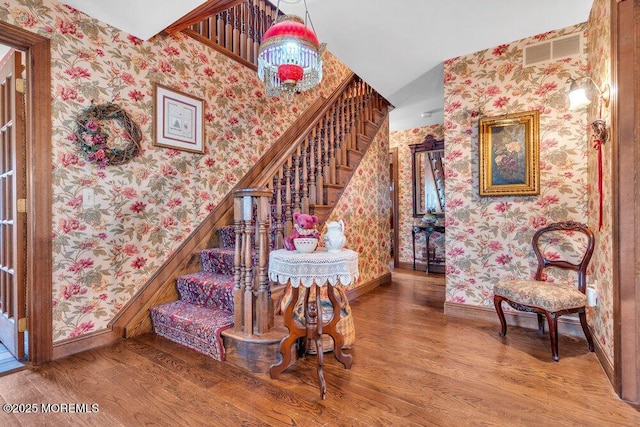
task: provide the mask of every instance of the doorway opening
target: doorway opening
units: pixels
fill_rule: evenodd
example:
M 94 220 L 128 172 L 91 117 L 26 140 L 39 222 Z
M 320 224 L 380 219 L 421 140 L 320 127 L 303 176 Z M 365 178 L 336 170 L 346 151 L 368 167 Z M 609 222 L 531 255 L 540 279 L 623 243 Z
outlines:
M 21 352 L 14 351 L 19 361 L 28 364 L 40 364 L 52 360 L 53 350 L 52 315 L 52 277 L 51 170 L 52 158 L 51 135 L 51 43 L 47 38 L 4 22 L 0 22 L 0 44 L 21 53 L 23 67 L 20 72 L 21 82 L 14 88 L 23 95 L 23 110 L 19 116 L 23 122 L 23 134 L 16 138 L 22 151 L 23 182 L 18 190 L 5 191 L 0 200 L 4 210 L 9 202 L 13 203 L 12 210 L 24 216 L 24 230 L 20 231 L 21 239 L 13 238 L 15 247 L 10 251 L 4 247 L 4 235 L 2 239 L 2 257 L 7 257 L 14 252 L 14 258 L 3 258 L 2 265 L 20 265 L 22 271 L 15 272 L 21 291 L 17 294 L 6 293 L 11 300 L 20 299 L 10 312 L 16 333 L 2 339 L 4 346 L 11 351 L 8 342 L 12 341 Z M 14 166 L 5 161 L 4 170 Z M 2 309 L 4 314 L 8 303 Z
M 25 334 L 27 322 L 26 311 L 26 223 L 26 128 L 25 121 L 27 108 L 25 95 L 26 69 L 26 59 L 24 52 L 2 45 L 0 49 L 0 132 L 0 297 L 0 373 L 23 367 L 28 355 Z

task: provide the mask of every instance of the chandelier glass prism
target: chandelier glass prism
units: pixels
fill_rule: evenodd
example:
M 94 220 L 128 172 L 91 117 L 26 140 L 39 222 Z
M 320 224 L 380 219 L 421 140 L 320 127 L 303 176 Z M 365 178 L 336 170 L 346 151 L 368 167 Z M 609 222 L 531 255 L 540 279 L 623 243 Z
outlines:
M 294 93 L 305 91 L 316 87 L 322 80 L 322 58 L 321 54 L 323 49 L 320 44 L 314 31 L 306 26 L 306 22 L 297 15 L 284 15 L 279 17 L 271 27 L 264 33 L 258 52 L 258 77 L 265 83 L 267 96 L 271 97 L 284 95 L 290 98 Z

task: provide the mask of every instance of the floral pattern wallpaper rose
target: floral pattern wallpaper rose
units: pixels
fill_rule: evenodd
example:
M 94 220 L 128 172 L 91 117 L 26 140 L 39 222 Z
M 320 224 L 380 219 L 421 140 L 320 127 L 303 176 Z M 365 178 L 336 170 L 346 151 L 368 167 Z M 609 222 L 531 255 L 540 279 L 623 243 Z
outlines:
M 388 161 L 389 143 L 389 124 L 387 118 L 382 124 L 378 132 L 336 205 L 327 221 L 334 221 L 343 220 L 345 224 L 346 247 L 359 253 L 359 264 L 360 278 L 358 283 L 362 284 L 378 278 L 390 272 L 390 238 L 389 212 L 391 203 L 388 190 L 389 186 Z M 350 289 L 357 287 L 357 283 L 348 287 Z
M 613 232 L 612 223 L 613 216 L 612 207 L 612 199 L 613 171 L 611 161 L 613 155 L 611 142 L 601 145 L 602 165 L 602 228 L 599 227 L 600 217 L 600 198 L 598 190 L 598 153 L 592 146 L 594 142 L 590 134 L 588 156 L 589 172 L 588 176 L 589 188 L 589 225 L 596 237 L 596 247 L 590 266 L 591 282 L 597 282 L 598 304 L 588 309 L 587 313 L 589 324 L 594 328 L 594 339 L 604 351 L 610 365 L 614 367 L 613 296 L 613 277 L 612 266 L 614 265 L 612 236 Z M 589 74 L 600 87 L 611 80 L 611 38 L 609 22 L 611 13 L 609 0 L 594 0 L 588 23 L 589 35 L 587 46 L 587 55 L 589 67 Z M 587 110 L 588 124 L 600 117 L 611 124 L 611 109 L 602 105 L 602 113 L 598 102 L 592 102 Z
M 447 274 L 445 311 L 456 304 L 484 307 L 493 311 L 493 286 L 498 280 L 534 276 L 535 262 L 530 243 L 534 230 L 548 223 L 563 220 L 588 221 L 588 195 L 587 159 L 588 143 L 585 132 L 586 113 L 569 111 L 566 94 L 568 77 L 585 74 L 586 66 L 586 51 L 568 59 L 522 68 L 522 49 L 526 44 L 577 32 L 587 33 L 585 23 L 444 61 L 445 118 L 444 123 L 446 186 L 446 238 Z M 480 197 L 478 182 L 478 116 L 494 116 L 537 109 L 540 113 L 540 174 L 541 190 L 539 196 Z
M 319 95 L 328 96 L 348 76 L 349 70 L 327 51 L 324 55 L 324 79 L 320 88 L 295 97 L 294 103 L 266 97 L 255 72 L 185 36 L 155 37 L 147 41 L 140 40 L 55 1 L 8 0 L 0 5 L 0 19 L 52 39 L 52 99 L 53 265 L 53 340 L 58 341 L 105 328 L 109 322 L 266 150 Z M 101 168 L 85 159 L 74 142 L 75 121 L 78 114 L 93 102 L 101 104 L 113 101 L 123 107 L 142 130 L 141 153 L 127 164 Z M 205 154 L 196 154 L 152 146 L 153 82 L 205 99 Z M 372 173 L 380 168 L 374 163 L 373 168 L 360 173 L 352 185 L 367 191 L 388 183 Z M 361 246 L 374 248 L 361 258 L 362 266 L 378 265 L 368 257 L 375 257 L 379 239 L 371 234 L 372 243 L 360 242 Z M 83 190 L 91 188 L 96 196 L 93 207 L 83 207 Z M 384 137 L 378 144 L 389 144 Z
M 413 218 L 412 169 L 412 157 L 409 145 L 420 144 L 427 135 L 432 135 L 437 139 L 443 138 L 443 130 L 442 125 L 438 124 L 417 128 L 390 132 L 389 138 L 390 149 L 398 148 L 398 180 L 397 187 L 399 203 L 399 231 L 399 263 L 413 263 L 412 234 L 412 228 L 415 221 L 420 219 Z M 416 262 L 426 264 L 423 254 L 425 243 L 425 236 L 421 233 L 416 239 Z M 435 244 L 440 244 L 434 239 L 430 240 Z

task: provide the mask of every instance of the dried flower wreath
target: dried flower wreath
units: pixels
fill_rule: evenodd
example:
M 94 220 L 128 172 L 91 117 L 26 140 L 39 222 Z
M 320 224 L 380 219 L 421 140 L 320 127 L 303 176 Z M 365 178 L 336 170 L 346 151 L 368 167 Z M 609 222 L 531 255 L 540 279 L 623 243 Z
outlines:
M 140 128 L 120 106 L 110 103 L 95 105 L 89 106 L 77 117 L 75 135 L 76 141 L 87 161 L 97 164 L 100 168 L 110 165 L 120 165 L 128 162 L 139 154 L 142 135 Z M 123 130 L 120 134 L 125 143 L 118 147 L 109 148 L 108 144 L 110 135 L 104 130 L 101 122 L 106 120 L 114 120 L 122 126 Z

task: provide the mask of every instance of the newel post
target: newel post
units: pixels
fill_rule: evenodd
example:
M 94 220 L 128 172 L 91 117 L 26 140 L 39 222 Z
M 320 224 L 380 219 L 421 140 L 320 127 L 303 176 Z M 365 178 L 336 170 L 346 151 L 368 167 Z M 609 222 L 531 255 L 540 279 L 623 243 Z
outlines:
M 264 188 L 234 190 L 234 220 L 236 236 L 236 245 L 234 257 L 234 330 L 248 334 L 261 334 L 267 332 L 273 325 L 273 303 L 269 296 L 268 261 L 269 244 L 270 204 L 272 191 Z

